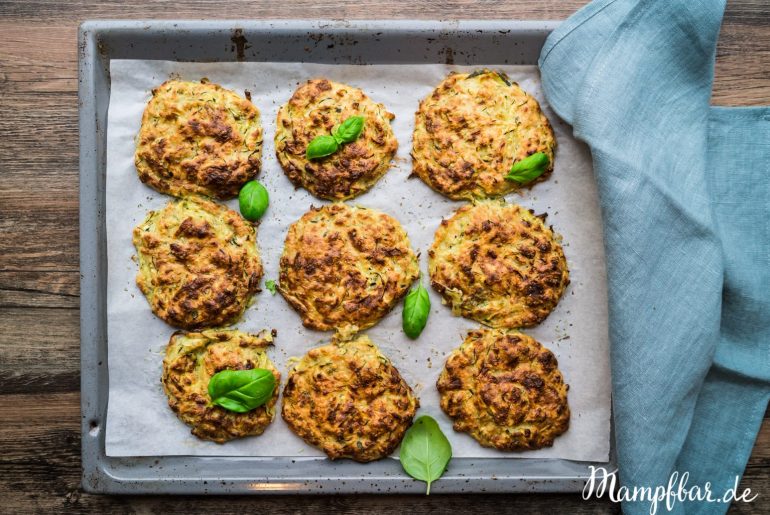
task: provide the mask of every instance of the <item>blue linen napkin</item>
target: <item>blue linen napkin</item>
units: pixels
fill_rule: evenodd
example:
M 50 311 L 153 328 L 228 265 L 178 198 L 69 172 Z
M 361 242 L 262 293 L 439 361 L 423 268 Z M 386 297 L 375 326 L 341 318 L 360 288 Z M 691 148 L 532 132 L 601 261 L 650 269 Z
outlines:
M 673 471 L 689 473 L 688 487 L 710 483 L 714 497 L 721 497 L 743 472 L 770 398 L 770 108 L 718 108 L 709 106 L 716 44 L 725 0 L 596 0 L 572 16 L 549 37 L 539 60 L 546 97 L 558 114 L 574 128 L 575 136 L 590 145 L 602 207 L 608 268 L 613 399 L 620 480 L 626 486 L 666 486 Z M 723 502 L 675 503 L 673 513 L 723 513 L 729 506 Z M 649 501 L 624 503 L 626 513 L 649 513 Z M 657 512 L 668 511 L 662 501 Z

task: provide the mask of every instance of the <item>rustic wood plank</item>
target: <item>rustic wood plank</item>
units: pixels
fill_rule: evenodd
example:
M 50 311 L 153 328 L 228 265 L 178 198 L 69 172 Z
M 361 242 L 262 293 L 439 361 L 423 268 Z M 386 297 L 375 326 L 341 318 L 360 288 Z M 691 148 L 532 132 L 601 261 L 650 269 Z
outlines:
M 133 1 L 124 2 L 113 0 L 95 3 L 82 0 L 59 2 L 12 0 L 3 3 L 4 16 L 11 20 L 55 20 L 65 22 L 75 22 L 83 19 L 112 18 L 209 18 L 213 19 L 284 18 L 317 19 L 366 19 L 389 18 L 422 19 L 489 19 L 493 18 L 510 19 L 564 19 L 588 1 L 580 0 L 524 0 L 489 3 L 470 0 L 421 0 L 416 2 L 408 0 L 346 0 L 340 1 L 330 0 L 283 2 L 237 0 L 228 2 L 226 10 L 215 1 L 182 1 L 173 3 Z
M 240 0 L 226 3 L 188 0 L 171 3 L 112 0 L 98 3 L 79 0 L 68 2 L 10 0 L 0 3 L 0 103 L 3 150 L 0 154 L 0 299 L 0 419 L 0 493 L 3 511 L 14 513 L 127 513 L 146 512 L 179 513 L 197 512 L 236 513 L 268 509 L 276 514 L 333 510 L 345 513 L 398 510 L 410 513 L 440 513 L 449 510 L 542 513 L 619 513 L 618 507 L 602 501 L 583 502 L 577 495 L 471 496 L 386 496 L 233 498 L 167 497 L 107 497 L 80 493 L 78 254 L 78 187 L 76 39 L 77 23 L 90 18 L 319 18 L 351 19 L 399 17 L 411 19 L 495 18 L 510 19 L 563 19 L 586 2 L 582 0 L 510 0 L 492 3 L 467 0 L 330 0 L 283 2 Z M 770 4 L 761 0 L 729 0 L 718 47 L 713 102 L 722 105 L 747 105 L 770 102 Z M 763 494 L 755 503 L 731 507 L 733 513 L 770 513 L 770 419 L 766 418 L 741 484 Z
M 0 271 L 0 309 L 9 308 L 55 308 L 79 309 L 79 286 L 80 274 L 76 271 L 67 272 L 59 270 L 49 271 L 39 271 L 29 270 L 9 271 Z
M 77 309 L 66 309 L 53 308 L 45 309 L 11 308 L 3 307 L 0 311 L 0 326 L 4 336 L 0 340 L 0 399 L 7 395 L 21 393 L 39 393 L 78 392 L 80 387 L 79 314 Z M 79 406 L 69 406 L 75 414 L 79 413 Z M 0 423 L 0 434 L 5 429 Z
M 712 102 L 718 105 L 753 105 L 770 103 L 770 35 L 768 35 L 768 20 L 770 20 L 770 2 L 741 2 L 738 9 L 738 2 L 729 2 L 718 42 Z

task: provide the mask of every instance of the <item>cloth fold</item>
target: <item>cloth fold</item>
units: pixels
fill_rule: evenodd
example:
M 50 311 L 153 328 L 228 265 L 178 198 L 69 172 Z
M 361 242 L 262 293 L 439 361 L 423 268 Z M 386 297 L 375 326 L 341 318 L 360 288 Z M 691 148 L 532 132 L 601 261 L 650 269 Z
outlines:
M 689 486 L 710 484 L 715 497 L 721 497 L 743 472 L 770 398 L 770 108 L 714 108 L 709 105 L 717 40 L 725 0 L 641 0 L 595 0 L 561 25 L 548 39 L 540 57 L 543 88 L 551 106 L 591 148 L 602 207 L 608 271 L 610 328 L 616 444 L 621 482 L 629 487 L 666 486 L 673 471 L 689 472 Z M 675 503 L 672 512 L 715 513 L 725 512 L 730 503 Z M 647 513 L 651 506 L 645 501 L 624 504 L 627 513 Z

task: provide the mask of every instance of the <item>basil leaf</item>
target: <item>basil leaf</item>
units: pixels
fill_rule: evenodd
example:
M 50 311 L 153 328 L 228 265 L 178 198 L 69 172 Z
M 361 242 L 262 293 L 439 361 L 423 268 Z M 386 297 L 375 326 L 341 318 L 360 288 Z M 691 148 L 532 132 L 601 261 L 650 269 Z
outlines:
M 427 482 L 426 495 L 429 495 L 431 483 L 442 476 L 452 456 L 451 444 L 443 433 L 435 420 L 429 416 L 420 416 L 407 431 L 401 444 L 400 459 L 403 468 L 411 477 Z
M 431 304 L 427 289 L 423 287 L 421 281 L 417 288 L 412 289 L 405 298 L 404 307 L 402 314 L 402 324 L 404 332 L 412 339 L 418 338 L 426 325 L 430 310 Z
M 276 386 L 275 378 L 271 371 L 257 368 L 248 370 L 223 370 L 213 375 L 208 385 L 208 392 L 212 403 L 230 411 L 241 413 L 246 413 L 266 403 L 272 396 Z
M 269 196 L 265 187 L 257 181 L 250 181 L 243 186 L 239 193 L 239 206 L 242 216 L 249 221 L 256 221 L 260 219 L 266 211 L 269 204 Z
M 364 117 L 360 116 L 351 116 L 342 122 L 337 128 L 332 131 L 332 136 L 340 145 L 344 143 L 350 143 L 356 140 L 360 135 L 363 129 L 364 123 Z
M 319 135 L 310 142 L 306 150 L 306 156 L 308 160 L 316 159 L 330 155 L 337 151 L 339 147 L 337 140 L 333 136 L 327 135 Z
M 550 161 L 547 155 L 542 152 L 537 152 L 515 163 L 512 167 L 508 175 L 505 176 L 506 179 L 515 181 L 522 184 L 530 182 L 544 173 L 548 167 Z
M 277 288 L 276 284 L 274 280 L 267 280 L 265 283 L 265 287 L 270 291 L 272 295 L 276 295 Z

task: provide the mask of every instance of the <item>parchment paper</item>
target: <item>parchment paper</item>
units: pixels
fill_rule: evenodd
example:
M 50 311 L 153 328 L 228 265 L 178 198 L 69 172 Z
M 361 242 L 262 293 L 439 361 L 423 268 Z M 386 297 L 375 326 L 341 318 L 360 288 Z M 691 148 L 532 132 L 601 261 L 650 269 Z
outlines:
M 246 89 L 261 112 L 264 131 L 263 166 L 259 179 L 270 192 L 270 206 L 257 231 L 266 279 L 277 279 L 279 260 L 288 226 L 311 206 L 324 203 L 302 189 L 296 191 L 282 171 L 274 153 L 273 137 L 277 110 L 306 79 L 322 76 L 362 88 L 372 98 L 397 115 L 392 125 L 400 145 L 394 165 L 370 191 L 351 202 L 381 210 L 397 218 L 405 228 L 416 251 L 421 252 L 420 267 L 427 278 L 427 252 L 439 223 L 464 203 L 447 200 L 417 179 L 409 179 L 411 138 L 416 106 L 452 70 L 464 71 L 471 67 L 440 65 L 332 65 L 269 63 L 184 63 L 160 61 L 115 60 L 111 62 L 111 98 L 108 116 L 107 184 L 109 398 L 106 434 L 106 454 L 112 456 L 192 455 L 293 456 L 323 456 L 294 435 L 278 415 L 263 435 L 221 445 L 196 439 L 169 409 L 160 382 L 164 349 L 174 329 L 155 317 L 134 281 L 137 270 L 131 238 L 133 228 L 143 220 L 150 209 L 159 209 L 171 199 L 141 184 L 133 164 L 136 136 L 151 89 L 171 77 L 194 80 L 205 77 L 242 95 Z M 451 441 L 455 457 L 545 457 L 598 462 L 608 458 L 610 422 L 610 390 L 605 272 L 600 213 L 588 150 L 572 138 L 569 129 L 549 109 L 541 93 L 538 70 L 533 66 L 497 66 L 538 99 L 554 127 L 558 143 L 554 175 L 531 190 L 507 198 L 549 216 L 548 220 L 563 237 L 572 281 L 558 307 L 543 324 L 527 331 L 555 353 L 569 387 L 569 402 L 572 413 L 570 429 L 549 449 L 520 453 L 504 453 L 480 447 L 469 435 L 453 432 L 450 419 L 440 410 L 435 383 L 448 353 L 462 342 L 466 331 L 479 326 L 474 322 L 454 316 L 431 289 L 432 312 L 425 330 L 417 341 L 408 340 L 401 329 L 401 304 L 367 333 L 394 363 L 422 401 L 419 414 L 432 414 Z M 236 327 L 247 332 L 273 327 L 279 332 L 270 355 L 286 381 L 287 359 L 329 341 L 331 334 L 307 330 L 283 298 L 264 289 Z M 227 204 L 237 210 L 237 200 Z

